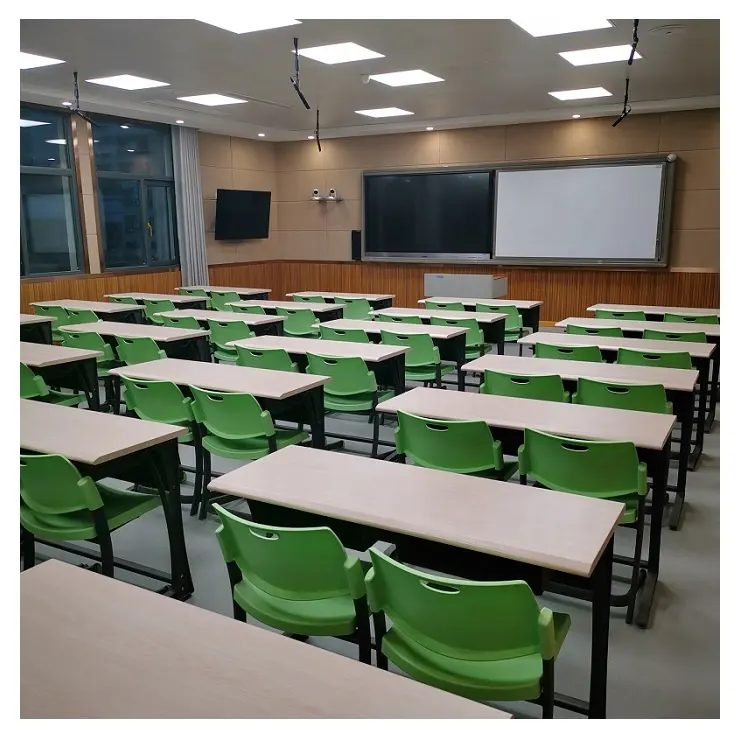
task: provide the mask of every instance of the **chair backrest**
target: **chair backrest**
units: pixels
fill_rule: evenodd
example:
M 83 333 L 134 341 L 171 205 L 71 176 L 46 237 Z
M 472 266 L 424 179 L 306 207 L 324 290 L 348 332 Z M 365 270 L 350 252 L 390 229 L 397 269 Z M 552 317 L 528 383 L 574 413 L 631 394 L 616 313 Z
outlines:
M 121 379 L 125 383 L 124 398 L 127 408 L 134 411 L 140 419 L 148 420 L 168 424 L 183 424 L 193 420 L 193 416 L 190 399 L 186 397 L 175 383 L 168 381 L 161 381 L 141 380 L 120 374 Z
M 211 296 L 211 302 L 213 309 L 220 311 L 231 311 L 230 303 L 237 302 L 241 300 L 240 296 L 237 292 L 231 291 L 222 292 L 218 291 L 212 291 Z
M 256 337 L 248 325 L 242 321 L 238 320 L 234 321 L 217 321 L 209 318 L 208 322 L 211 342 L 217 347 L 226 351 L 235 352 L 234 347 L 225 346 L 230 341 Z
M 388 315 L 381 312 L 378 316 L 378 320 L 381 322 L 388 322 L 412 324 L 422 324 L 423 322 L 421 317 L 417 315 L 406 316 L 392 315 Z
M 144 313 L 147 318 L 154 322 L 162 323 L 163 319 L 161 315 L 155 319 L 154 315 L 161 312 L 172 311 L 176 309 L 175 305 L 171 300 L 165 299 L 159 299 L 155 300 L 151 299 L 144 299 L 144 306 L 145 308 Z
M 157 344 L 153 339 L 148 337 L 136 338 L 127 338 L 116 336 L 116 352 L 119 359 L 127 365 L 133 365 L 166 358 L 166 352 L 160 349 Z
M 440 362 L 439 352 L 430 335 L 425 333 L 417 334 L 399 333 L 381 329 L 381 343 L 409 347 L 405 354 L 405 365 L 409 367 L 434 365 Z
M 138 303 L 136 299 L 132 297 L 118 296 L 120 297 L 109 297 L 108 299 L 114 302 L 124 304 L 137 305 Z
M 49 394 L 48 388 L 42 377 L 36 374 L 24 363 L 20 361 L 20 398 L 25 399 L 29 399 L 39 397 L 43 397 Z
M 371 307 L 369 301 L 363 298 L 350 298 L 334 297 L 334 304 L 343 305 L 343 317 L 347 319 L 369 320 Z
M 595 318 L 606 319 L 639 320 L 646 320 L 645 312 L 638 310 L 595 310 Z
M 195 420 L 206 428 L 209 433 L 224 439 L 238 440 L 248 438 L 274 436 L 275 432 L 273 421 L 269 412 L 263 410 L 255 398 L 247 393 L 226 393 L 202 389 L 194 386 L 189 386 L 193 400 L 192 405 Z
M 308 363 L 306 373 L 327 376 L 331 378 L 330 382 L 325 383 L 324 388 L 325 392 L 339 396 L 349 396 L 375 392 L 378 388 L 374 373 L 369 370 L 365 362 L 360 357 L 337 357 L 307 352 Z
M 69 316 L 67 310 L 63 307 L 55 305 L 35 305 L 33 306 L 35 314 L 50 316 L 54 318 L 51 324 L 54 331 L 61 325 L 65 325 L 69 323 Z
M 560 375 L 535 375 L 515 374 L 486 369 L 484 373 L 484 380 L 479 392 L 486 394 L 559 402 L 563 402 L 567 399 Z
M 465 309 L 464 304 L 459 301 L 437 301 L 425 300 L 425 307 L 428 309 L 434 309 L 455 310 L 464 311 Z
M 319 295 L 305 295 L 301 296 L 295 295 L 293 297 L 293 301 L 298 302 L 307 302 L 323 304 L 325 303 L 325 298 Z
M 530 588 L 525 581 L 477 582 L 431 575 L 399 563 L 373 547 L 369 550 L 372 566 L 365 579 L 368 600 L 371 612 L 384 612 L 396 630 L 433 652 L 454 659 L 473 661 L 496 661 L 540 652 L 539 622 L 542 614 L 548 623 L 553 616 L 550 610 L 540 609 Z
M 642 411 L 654 413 L 668 413 L 665 388 L 660 384 L 642 384 L 610 382 L 584 378 L 578 378 L 576 392 L 573 397 L 573 402 L 577 404 Z
M 283 325 L 284 332 L 291 334 L 306 334 L 314 331 L 313 327 L 317 320 L 312 310 L 305 308 L 277 308 L 277 314 L 284 316 L 285 318 Z
M 257 314 L 264 315 L 266 314 L 264 309 L 262 306 L 252 305 L 240 305 L 230 304 L 229 311 L 233 312 L 237 312 L 249 314 Z
M 598 362 L 602 362 L 603 360 L 599 347 L 593 346 L 565 346 L 542 343 L 535 343 L 535 358 L 558 359 L 565 359 L 577 361 Z
M 347 557 L 343 545 L 329 527 L 294 528 L 267 526 L 237 516 L 215 504 L 215 510 L 220 520 L 216 535 L 226 563 L 235 563 L 246 580 L 267 594 L 287 600 L 312 600 L 349 595 L 349 584 L 345 567 Z
M 484 334 L 482 330 L 479 326 L 477 320 L 470 318 L 452 319 L 436 317 L 431 317 L 431 325 L 466 328 L 466 346 L 471 347 L 484 345 Z
M 200 324 L 196 318 L 189 316 L 170 317 L 170 316 L 161 315 L 160 317 L 163 322 L 163 325 L 167 326 L 194 330 L 200 328 Z
M 592 327 L 569 324 L 566 327 L 566 332 L 570 334 L 592 336 L 617 337 L 623 337 L 622 329 L 617 327 Z
M 102 500 L 93 480 L 89 477 L 84 478 L 73 464 L 63 456 L 55 454 L 39 455 L 20 454 L 20 493 L 23 505 L 32 511 L 40 514 L 51 515 L 65 514 L 85 510 L 94 510 L 102 507 Z
M 320 335 L 321 339 L 328 340 L 344 341 L 362 343 L 370 343 L 370 340 L 365 330 L 361 329 L 338 329 L 321 325 L 320 328 Z
M 693 331 L 681 333 L 674 333 L 666 331 L 662 331 L 649 329 L 644 329 L 643 334 L 643 339 L 674 341 L 693 343 L 704 343 L 708 340 L 704 331 Z
M 698 323 L 705 324 L 718 325 L 720 322 L 720 317 L 714 314 L 704 315 L 693 315 L 669 313 L 665 313 L 663 320 L 665 322 L 688 323 L 693 324 Z
M 63 346 L 71 348 L 77 348 L 103 352 L 103 356 L 97 358 L 96 362 L 110 361 L 116 358 L 111 345 L 105 342 L 103 338 L 97 333 L 88 331 L 82 332 L 64 331 L 60 331 Z
M 207 298 L 210 296 L 206 290 L 199 288 L 185 288 L 181 287 L 179 290 L 179 294 L 189 296 L 202 297 Z
M 93 323 L 101 321 L 94 311 L 87 309 L 77 309 L 67 308 L 68 319 L 67 324 L 72 324 Z
M 517 307 L 509 304 L 501 304 L 497 302 L 490 303 L 476 303 L 476 312 L 482 312 L 506 314 L 505 329 L 518 329 L 522 327 L 522 321 L 521 316 Z
M 398 426 L 395 432 L 395 438 L 397 453 L 406 455 L 416 464 L 429 468 L 459 473 L 469 473 L 480 472 L 497 467 L 496 449 L 500 447 L 493 439 L 487 424 L 483 421 L 448 421 L 421 417 L 398 410 Z
M 645 464 L 639 463 L 637 451 L 632 442 L 595 441 L 574 439 L 550 434 L 526 428 L 524 432 L 524 444 L 519 447 L 519 472 L 551 489 L 597 498 L 615 498 L 632 494 L 644 495 L 647 489 Z
M 689 352 L 662 352 L 620 348 L 617 355 L 617 363 L 644 366 L 651 366 L 672 368 L 689 369 L 693 369 L 692 359 Z
M 287 372 L 298 372 L 298 365 L 292 361 L 288 353 L 285 349 L 251 349 L 240 346 L 235 346 L 234 348 L 237 352 L 237 364 L 241 366 Z

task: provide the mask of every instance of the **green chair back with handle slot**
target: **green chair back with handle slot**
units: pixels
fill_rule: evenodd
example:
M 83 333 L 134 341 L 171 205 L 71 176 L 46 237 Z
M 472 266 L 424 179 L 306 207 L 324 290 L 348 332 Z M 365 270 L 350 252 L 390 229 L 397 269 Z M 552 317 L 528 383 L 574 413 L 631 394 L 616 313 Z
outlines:
M 465 356 L 467 360 L 472 360 L 478 358 L 491 351 L 492 346 L 484 342 L 484 333 L 474 318 L 448 319 L 449 318 L 431 317 L 431 324 L 437 326 L 466 328 L 466 352 Z
M 164 325 L 164 319 L 159 313 L 170 311 L 174 311 L 176 309 L 175 305 L 171 300 L 165 299 L 160 299 L 156 300 L 150 299 L 144 299 L 145 317 L 151 322 L 160 325 Z
M 645 312 L 638 310 L 595 310 L 595 317 L 599 319 L 639 320 L 646 320 Z
M 85 395 L 80 394 L 58 392 L 50 390 L 41 376 L 36 374 L 24 363 L 20 361 L 20 398 L 25 399 L 34 399 L 44 402 L 68 406 L 75 406 L 86 401 Z
M 318 326 L 317 320 L 312 310 L 305 308 L 277 308 L 277 314 L 284 316 L 283 329 L 283 335 L 317 338 L 320 333 Z
M 502 304 L 497 302 L 491 303 L 482 303 L 476 303 L 476 312 L 482 312 L 506 314 L 504 338 L 505 342 L 517 342 L 524 334 L 525 330 L 522 325 L 522 317 L 517 307 L 510 304 Z M 523 346 L 518 343 L 519 356 L 523 356 Z
M 247 393 L 225 393 L 189 386 L 192 399 L 192 408 L 195 421 L 203 427 L 202 444 L 204 460 L 204 471 L 199 518 L 206 519 L 209 497 L 207 486 L 211 478 L 211 455 L 246 461 L 253 461 L 290 444 L 298 444 L 308 440 L 308 435 L 304 432 L 276 430 L 270 413 L 264 410 L 253 396 Z
M 216 504 L 214 509 L 220 521 L 216 534 L 228 570 L 235 620 L 245 621 L 247 615 L 270 627 L 289 635 L 341 637 L 359 643 L 359 660 L 371 663 L 369 616 L 366 602 L 362 566 L 357 557 L 347 557 L 345 548 L 329 527 L 292 528 L 269 526 L 238 517 Z
M 660 384 L 642 384 L 619 382 L 610 382 L 584 378 L 579 377 L 577 381 L 577 389 L 573 396 L 573 404 L 585 405 L 641 411 L 653 413 L 672 414 L 673 410 L 672 404 L 667 401 L 664 386 Z
M 216 360 L 229 361 L 236 362 L 239 355 L 234 347 L 225 345 L 229 342 L 249 338 L 254 338 L 255 334 L 245 322 L 239 320 L 235 321 L 217 321 L 209 318 L 208 322 L 210 334 L 210 340 L 213 345 L 213 354 Z
M 182 287 L 178 290 L 181 295 L 194 297 L 197 298 L 203 298 L 205 301 L 205 305 L 207 309 L 211 309 L 212 306 L 211 301 L 209 294 L 206 290 L 199 288 L 184 288 Z
M 621 328 L 615 327 L 597 327 L 583 326 L 571 324 L 567 324 L 566 331 L 569 334 L 589 336 L 614 337 L 623 337 L 623 332 Z
M 62 345 L 69 348 L 76 348 L 102 352 L 102 356 L 99 356 L 96 360 L 100 373 L 106 374 L 108 369 L 116 365 L 116 356 L 110 344 L 106 342 L 98 333 L 87 331 L 83 332 L 65 331 L 61 331 Z
M 648 329 L 644 329 L 643 334 L 643 339 L 684 342 L 691 343 L 703 343 L 707 342 L 706 334 L 702 331 L 694 331 L 681 333 L 677 333 Z
M 166 352 L 160 348 L 154 340 L 148 337 L 138 338 L 128 338 L 116 336 L 116 352 L 119 359 L 126 365 L 134 365 L 166 358 Z
M 402 346 L 408 347 L 405 356 L 405 379 L 410 380 L 423 381 L 425 385 L 435 385 L 442 388 L 442 376 L 455 371 L 454 365 L 442 365 L 438 348 L 434 344 L 430 335 L 425 333 L 418 334 L 400 333 L 381 329 L 381 340 L 383 344 Z
M 510 373 L 487 369 L 484 372 L 483 383 L 480 387 L 480 392 L 485 394 L 559 402 L 569 402 L 570 398 L 569 393 L 564 389 L 561 377 L 557 375 L 538 375 L 515 373 Z
M 387 669 L 388 659 L 415 680 L 460 696 L 481 701 L 531 700 L 541 705 L 543 718 L 552 718 L 554 703 L 554 665 L 570 626 L 570 615 L 539 607 L 531 588 L 523 581 L 478 582 L 432 575 L 401 564 L 373 547 L 369 551 L 372 566 L 365 578 L 368 603 L 374 619 L 377 666 Z
M 139 304 L 134 297 L 118 296 L 111 296 L 107 298 L 114 302 L 125 304 L 135 305 Z
M 24 569 L 32 567 L 35 561 L 35 538 L 56 541 L 93 541 L 99 545 L 103 575 L 114 577 L 114 559 L 110 533 L 162 505 L 159 495 L 144 494 L 95 482 L 88 476 L 84 477 L 71 462 L 61 455 L 30 455 L 20 454 L 20 518 L 22 529 Z
M 388 315 L 384 313 L 380 313 L 377 318 L 381 322 L 385 322 L 400 323 L 420 325 L 423 324 L 422 318 L 417 315 L 404 316 L 394 315 Z
M 101 321 L 94 311 L 86 309 L 77 309 L 67 308 L 68 318 L 67 324 L 70 325 L 88 323 L 96 323 Z
M 231 291 L 222 292 L 218 291 L 212 291 L 211 296 L 211 305 L 214 310 L 223 311 L 233 311 L 230 303 L 237 302 L 241 300 L 240 296 L 237 292 Z
M 369 301 L 363 298 L 350 298 L 334 297 L 333 302 L 343 306 L 343 316 L 345 319 L 366 320 L 371 320 L 370 312 L 371 308 Z
M 292 299 L 295 302 L 316 303 L 321 304 L 325 304 L 325 298 L 319 295 L 293 295 Z
M 426 309 L 439 309 L 443 310 L 464 311 L 465 308 L 463 303 L 459 301 L 437 301 L 425 300 L 425 305 Z
M 179 328 L 190 330 L 198 330 L 201 326 L 196 318 L 189 316 L 180 316 L 174 317 L 162 315 L 161 316 L 164 326 Z
M 242 305 L 230 304 L 230 311 L 234 312 L 250 314 L 266 315 L 264 308 L 262 306 L 254 305 Z
M 40 315 L 49 316 L 53 318 L 51 322 L 52 334 L 53 341 L 60 342 L 62 339 L 61 334 L 58 329 L 62 326 L 69 324 L 70 320 L 67 310 L 63 307 L 55 305 L 37 305 L 33 305 L 34 313 Z
M 396 451 L 417 465 L 448 472 L 502 477 L 505 473 L 501 442 L 494 440 L 485 421 L 448 421 L 422 417 L 398 410 L 398 426 L 395 432 Z M 515 468 L 510 468 L 509 476 Z
M 603 360 L 599 347 L 595 346 L 565 346 L 543 343 L 535 343 L 535 357 L 546 359 L 559 359 L 590 362 L 602 362 Z
M 663 322 L 688 323 L 693 324 L 697 323 L 704 324 L 716 325 L 720 324 L 720 317 L 714 314 L 704 315 L 693 315 L 670 313 L 664 313 Z
M 648 351 L 632 349 L 619 348 L 617 356 L 617 363 L 641 366 L 649 366 L 684 369 L 692 369 L 693 367 L 691 356 L 689 352 L 680 352 Z
M 299 372 L 298 365 L 292 361 L 288 353 L 285 349 L 259 349 L 247 348 L 240 346 L 236 346 L 238 367 L 239 366 L 289 372 Z
M 338 329 L 320 324 L 320 338 L 326 340 L 343 341 L 361 343 L 370 343 L 370 340 L 365 330 L 361 329 Z

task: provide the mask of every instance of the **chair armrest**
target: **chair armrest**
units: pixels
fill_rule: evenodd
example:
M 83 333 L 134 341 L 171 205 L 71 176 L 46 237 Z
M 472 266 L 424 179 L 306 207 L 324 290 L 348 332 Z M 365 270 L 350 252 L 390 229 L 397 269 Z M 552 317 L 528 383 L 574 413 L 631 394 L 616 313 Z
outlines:
M 502 446 L 501 441 L 493 441 L 493 448 L 494 462 L 495 468 L 499 471 L 503 469 L 504 465 Z
M 361 562 L 356 556 L 348 556 L 345 562 L 344 567 L 346 572 L 347 580 L 350 592 L 353 599 L 359 599 L 365 595 L 365 582 Z
M 639 463 L 638 470 L 638 492 L 639 496 L 643 496 L 647 495 L 648 489 L 647 471 L 647 467 L 645 463 Z
M 529 471 L 529 458 L 525 448 L 524 443 L 518 447 L 518 468 L 520 475 L 526 475 Z
M 548 660 L 555 658 L 557 652 L 553 616 L 552 611 L 548 608 L 542 608 L 538 618 L 538 625 L 540 648 L 542 658 Z

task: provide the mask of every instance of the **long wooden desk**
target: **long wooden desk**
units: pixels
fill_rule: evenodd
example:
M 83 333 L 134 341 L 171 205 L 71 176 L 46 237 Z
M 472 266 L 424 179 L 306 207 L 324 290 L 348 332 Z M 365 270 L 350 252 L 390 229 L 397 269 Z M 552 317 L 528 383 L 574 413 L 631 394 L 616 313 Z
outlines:
M 199 329 L 185 329 L 149 324 L 140 324 L 118 323 L 104 321 L 97 323 L 87 323 L 61 327 L 61 330 L 79 331 L 83 332 L 87 331 L 94 332 L 100 335 L 115 348 L 116 337 L 133 338 L 151 338 L 164 350 L 169 357 L 186 359 L 209 360 L 210 356 L 208 341 L 209 332 Z
M 193 385 L 201 388 L 225 392 L 248 393 L 256 397 L 264 408 L 270 411 L 273 417 L 310 425 L 313 447 L 325 447 L 323 392 L 323 386 L 330 378 L 322 376 L 260 369 L 223 364 L 169 358 L 155 361 L 115 368 L 109 372 L 113 375 L 123 375 L 144 380 L 164 380 L 173 382 L 182 387 Z
M 237 346 L 249 349 L 284 349 L 304 373 L 307 366 L 307 352 L 340 357 L 360 357 L 374 373 L 379 385 L 393 387 L 397 395 L 405 391 L 405 373 L 404 356 L 408 347 L 378 344 L 369 344 L 287 336 L 264 336 L 227 343 L 229 346 Z
M 138 304 L 144 304 L 144 300 L 169 300 L 178 306 L 183 307 L 206 308 L 206 297 L 190 295 L 170 294 L 134 292 L 106 294 L 105 296 L 111 298 L 130 298 L 136 300 Z
M 232 287 L 205 285 L 196 285 L 185 287 L 177 287 L 176 290 L 202 290 L 211 295 L 214 291 L 222 293 L 229 292 L 234 292 L 238 294 L 241 299 L 248 299 L 252 298 L 258 300 L 267 299 L 272 290 L 265 288 L 254 288 Z
M 49 316 L 20 313 L 20 341 L 25 342 L 47 344 L 52 344 L 52 323 L 56 318 Z
M 306 291 L 301 292 L 287 293 L 287 297 L 305 297 L 309 296 L 316 297 L 321 296 L 327 301 L 333 302 L 336 297 L 347 299 L 366 299 L 374 310 L 393 306 L 391 305 L 396 295 L 390 294 L 362 293 L 334 292 Z
M 193 591 L 183 532 L 180 501 L 180 467 L 177 438 L 187 432 L 186 428 L 28 400 L 20 400 L 20 446 L 22 450 L 46 454 L 60 454 L 72 461 L 83 475 L 88 475 L 95 480 L 111 477 L 158 489 L 162 501 L 169 538 L 171 570 L 169 574 L 127 561 L 114 561 L 114 566 L 170 584 L 168 594 L 185 600 Z M 63 550 L 97 561 L 99 553 L 85 548 L 64 542 Z M 36 542 L 52 545 L 60 544 L 36 538 Z
M 75 390 L 80 389 L 85 394 L 88 405 L 92 410 L 100 410 L 100 397 L 97 374 L 97 358 L 102 356 L 102 352 L 79 349 L 40 343 L 20 342 L 20 361 L 25 364 L 42 377 L 48 386 L 62 387 Z
M 241 321 L 250 327 L 252 331 L 258 335 L 270 334 L 277 335 L 281 334 L 284 319 L 280 316 L 255 314 L 235 312 L 207 310 L 195 308 L 190 308 L 163 312 L 154 314 L 165 317 L 176 318 L 190 317 L 196 319 L 202 327 L 208 330 L 209 326 L 208 321 L 210 320 L 227 322 L 232 321 Z
M 56 306 L 71 310 L 91 310 L 102 320 L 119 322 L 138 323 L 142 322 L 143 308 L 141 306 L 129 305 L 121 303 L 90 301 L 71 299 L 63 299 L 44 302 L 29 303 L 34 306 Z
M 371 718 L 473 718 L 510 719 L 509 714 L 318 648 L 188 604 L 173 602 L 153 593 L 56 561 L 49 561 L 20 575 L 21 622 L 20 693 L 21 718 L 192 719 Z
M 661 546 L 662 522 L 666 493 L 671 435 L 675 420 L 675 416 L 588 406 L 417 387 L 401 395 L 380 403 L 376 410 L 386 413 L 396 413 L 400 410 L 420 416 L 449 420 L 481 420 L 486 422 L 506 454 L 517 455 L 518 447 L 523 443 L 525 427 L 559 435 L 591 440 L 630 441 L 635 445 L 641 461 L 646 463 L 652 483 L 651 524 L 646 579 L 639 591 L 635 622 L 641 627 L 647 626 L 658 577 Z
M 511 305 L 515 307 L 519 310 L 523 326 L 532 328 L 535 332 L 539 329 L 540 311 L 543 302 L 538 300 L 515 300 L 499 298 L 446 297 L 436 296 L 418 300 L 418 304 L 424 304 L 428 301 L 433 302 L 461 302 L 467 310 L 475 310 L 478 304 L 490 304 Z
M 474 570 L 478 578 L 504 579 L 542 576 L 543 570 L 565 572 L 587 580 L 593 595 L 593 615 L 590 701 L 585 712 L 597 717 L 605 716 L 609 600 L 613 534 L 623 509 L 620 504 L 383 461 L 291 446 L 212 481 L 209 489 L 248 500 L 255 518 L 261 521 L 261 509 L 267 517 L 303 524 L 360 525 L 367 528 L 370 542 L 380 538 L 394 542 L 399 556 L 416 554 L 416 565 L 427 566 L 426 556 L 466 556 L 460 565 Z
M 343 317 L 343 306 L 337 304 L 305 302 L 273 301 L 264 301 L 247 300 L 229 304 L 232 306 L 243 307 L 249 307 L 253 306 L 262 308 L 267 312 L 277 315 L 277 309 L 304 309 L 311 310 L 319 320 L 329 321 Z
M 648 320 L 663 320 L 663 316 L 667 313 L 683 315 L 716 315 L 720 316 L 720 309 L 679 307 L 667 306 L 639 305 L 598 303 L 587 308 L 587 311 L 592 312 L 599 310 L 606 310 L 611 312 L 618 311 L 639 311 L 644 312 Z

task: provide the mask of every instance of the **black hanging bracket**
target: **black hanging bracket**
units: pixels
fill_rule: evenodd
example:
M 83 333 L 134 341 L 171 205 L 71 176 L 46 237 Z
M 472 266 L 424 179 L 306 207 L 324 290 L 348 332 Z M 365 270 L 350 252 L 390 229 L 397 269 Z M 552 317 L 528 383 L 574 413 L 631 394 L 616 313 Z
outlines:
M 74 70 L 73 74 L 74 96 L 74 101 L 73 105 L 70 109 L 71 113 L 76 114 L 92 125 L 95 123 L 80 109 L 78 77 L 78 72 Z
M 628 66 L 625 81 L 625 91 L 623 107 L 622 111 L 619 117 L 613 122 L 612 127 L 615 127 L 623 121 L 631 112 L 632 108 L 629 104 L 630 69 L 633 63 L 637 47 L 639 41 L 638 34 L 639 19 L 634 19 L 633 24 L 633 33 L 631 50 L 627 64 Z
M 294 37 L 294 75 L 290 77 L 290 81 L 307 111 L 311 109 L 310 105 L 303 94 L 300 88 L 300 69 L 298 45 L 298 38 Z
M 316 124 L 314 133 L 317 146 L 319 152 L 322 152 L 321 143 L 319 133 L 320 129 L 319 128 L 319 109 L 316 109 Z

